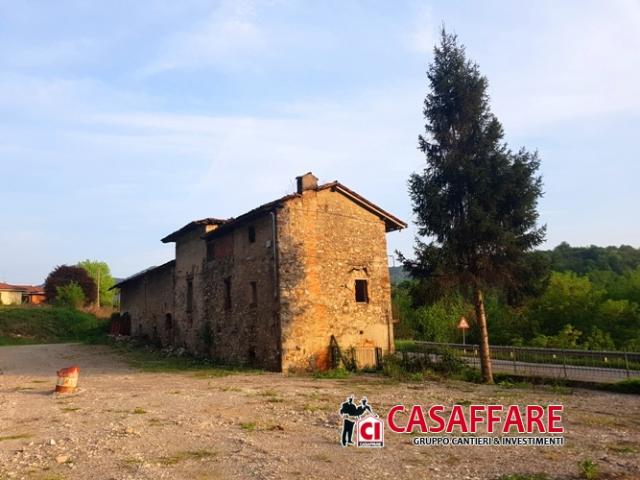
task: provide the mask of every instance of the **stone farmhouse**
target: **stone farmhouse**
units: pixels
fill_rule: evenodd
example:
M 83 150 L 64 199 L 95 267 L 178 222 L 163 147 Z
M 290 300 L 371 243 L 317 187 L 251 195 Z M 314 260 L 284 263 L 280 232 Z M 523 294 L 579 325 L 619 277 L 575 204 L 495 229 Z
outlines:
M 163 238 L 162 243 L 175 243 L 175 260 L 146 270 L 119 282 L 121 310 L 130 320 L 131 335 L 147 337 L 158 344 L 181 346 L 194 353 L 207 355 L 222 363 L 237 363 L 281 371 L 330 368 L 332 351 L 358 351 L 360 365 L 374 363 L 375 356 L 393 351 L 393 325 L 386 234 L 406 227 L 405 223 L 337 181 L 319 185 L 316 177 L 309 173 L 297 178 L 297 191 L 231 219 L 207 218 L 193 221 Z

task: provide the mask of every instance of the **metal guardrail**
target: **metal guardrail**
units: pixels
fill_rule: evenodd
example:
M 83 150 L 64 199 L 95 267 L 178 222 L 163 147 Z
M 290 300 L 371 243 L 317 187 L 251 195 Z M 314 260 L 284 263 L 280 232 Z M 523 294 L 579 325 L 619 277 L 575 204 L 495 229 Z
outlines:
M 490 353 L 494 372 L 534 377 L 557 378 L 569 380 L 600 382 L 615 382 L 631 378 L 640 378 L 640 352 L 596 351 L 565 349 L 507 346 L 490 346 Z M 471 366 L 480 368 L 479 345 L 468 345 L 449 343 L 423 342 L 415 341 L 398 349 L 406 352 L 431 354 L 440 351 L 444 348 L 456 354 Z

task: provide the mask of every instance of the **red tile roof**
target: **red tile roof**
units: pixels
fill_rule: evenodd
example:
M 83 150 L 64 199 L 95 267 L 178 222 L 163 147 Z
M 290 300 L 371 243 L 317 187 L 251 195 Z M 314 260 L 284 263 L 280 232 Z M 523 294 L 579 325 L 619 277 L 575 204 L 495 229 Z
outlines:
M 7 291 L 22 292 L 30 294 L 43 294 L 44 296 L 44 291 L 43 287 L 38 286 L 24 285 L 14 285 L 2 282 L 0 282 L 0 291 Z

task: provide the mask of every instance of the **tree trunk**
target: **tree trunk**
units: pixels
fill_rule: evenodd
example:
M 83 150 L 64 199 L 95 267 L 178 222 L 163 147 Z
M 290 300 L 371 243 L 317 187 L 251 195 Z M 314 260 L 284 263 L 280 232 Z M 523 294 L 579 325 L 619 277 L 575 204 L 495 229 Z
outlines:
M 487 320 L 485 311 L 483 294 L 480 288 L 476 287 L 474 291 L 474 300 L 476 316 L 480 330 L 480 358 L 482 378 L 485 383 L 492 384 L 494 383 L 492 371 L 492 367 L 489 348 L 488 330 L 487 325 Z

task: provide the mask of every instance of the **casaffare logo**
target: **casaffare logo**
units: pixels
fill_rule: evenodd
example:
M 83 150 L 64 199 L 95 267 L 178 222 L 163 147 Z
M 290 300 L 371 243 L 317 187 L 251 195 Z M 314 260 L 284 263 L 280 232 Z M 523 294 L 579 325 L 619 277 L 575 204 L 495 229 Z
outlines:
M 352 394 L 341 405 L 339 412 L 343 419 L 341 439 L 341 445 L 345 447 L 356 444 L 358 447 L 375 448 L 379 448 L 384 446 L 384 423 L 373 410 L 366 397 L 362 398 L 359 405 L 355 405 Z M 354 433 L 356 441 L 354 443 Z
M 495 445 L 512 446 L 524 445 L 539 446 L 564 446 L 564 428 L 562 423 L 563 405 L 491 405 L 477 404 L 467 406 L 456 404 L 448 408 L 444 405 L 438 404 L 429 406 L 415 405 L 409 407 L 399 404 L 392 407 L 386 415 L 386 422 L 377 416 L 364 396 L 359 405 L 355 404 L 352 395 L 341 406 L 339 412 L 343 419 L 341 441 L 342 446 L 355 445 L 359 447 L 383 447 L 385 423 L 391 432 L 399 434 L 411 434 L 413 445 L 432 446 Z

